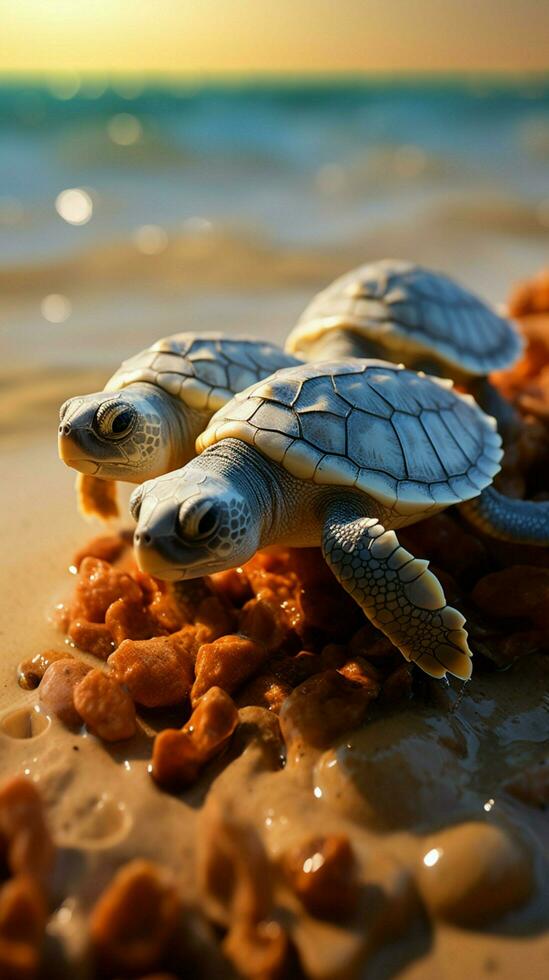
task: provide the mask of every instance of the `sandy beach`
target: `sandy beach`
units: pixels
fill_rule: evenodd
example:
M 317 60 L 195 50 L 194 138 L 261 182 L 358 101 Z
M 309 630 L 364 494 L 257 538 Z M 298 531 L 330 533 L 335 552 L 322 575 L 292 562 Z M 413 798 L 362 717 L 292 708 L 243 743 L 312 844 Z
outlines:
M 253 743 L 182 798 L 158 790 L 148 774 L 153 732 L 147 721 L 131 745 L 108 746 L 88 733 L 70 733 L 59 721 L 35 710 L 38 695 L 17 685 L 17 664 L 47 648 L 64 649 L 64 637 L 47 618 L 75 587 L 68 568 L 75 550 L 102 528 L 85 522 L 76 510 L 73 473 L 57 459 L 58 406 L 71 395 L 100 389 L 122 360 L 164 335 L 186 330 L 219 330 L 282 342 L 313 293 L 342 272 L 361 262 L 391 254 L 445 270 L 495 304 L 504 305 L 514 283 L 535 273 L 547 259 L 548 209 L 546 170 L 549 155 L 548 88 L 535 93 L 525 88 L 499 91 L 367 89 L 358 93 L 209 91 L 184 98 L 148 90 L 130 103 L 110 93 L 63 114 L 49 93 L 30 87 L 0 92 L 9 130 L 0 204 L 0 506 L 4 519 L 1 567 L 0 776 L 23 772 L 35 780 L 44 797 L 58 852 L 52 888 L 53 912 L 47 929 L 48 980 L 91 980 L 84 928 L 87 913 L 118 866 L 137 855 L 171 866 L 182 894 L 196 901 L 195 855 L 204 799 L 214 780 L 211 795 L 259 828 L 269 858 L 276 861 L 284 846 L 308 832 L 349 832 L 361 868 L 388 890 L 400 888 L 391 869 L 397 865 L 411 882 L 433 835 L 448 824 L 448 800 L 440 788 L 451 786 L 454 815 L 518 834 L 529 855 L 524 874 L 533 876 L 532 897 L 515 912 L 480 931 L 440 923 L 432 930 L 413 896 L 405 895 L 404 937 L 387 916 L 387 942 L 371 939 L 377 926 L 363 909 L 365 928 L 347 928 L 291 913 L 293 937 L 308 976 L 318 980 L 391 980 L 457 980 L 463 976 L 512 980 L 527 969 L 529 980 L 542 980 L 547 949 L 547 898 L 541 887 L 548 845 L 545 814 L 497 793 L 505 778 L 542 760 L 546 717 L 542 694 L 546 673 L 542 656 L 525 659 L 520 668 L 474 676 L 458 714 L 452 715 L 459 685 L 444 689 L 436 706 L 411 706 L 358 736 L 357 754 L 369 768 L 380 752 L 390 777 L 384 791 L 367 787 L 377 812 L 356 818 L 355 787 L 347 772 L 345 748 L 327 749 L 281 771 L 263 768 Z M 70 226 L 53 208 L 62 188 L 87 187 L 94 216 L 82 227 Z M 139 120 L 142 134 L 135 144 L 120 145 L 108 135 L 112 120 L 123 112 Z M 196 939 L 202 955 L 201 977 L 220 977 L 219 952 L 211 928 Z M 51 295 L 65 298 L 64 316 L 46 318 L 44 300 Z

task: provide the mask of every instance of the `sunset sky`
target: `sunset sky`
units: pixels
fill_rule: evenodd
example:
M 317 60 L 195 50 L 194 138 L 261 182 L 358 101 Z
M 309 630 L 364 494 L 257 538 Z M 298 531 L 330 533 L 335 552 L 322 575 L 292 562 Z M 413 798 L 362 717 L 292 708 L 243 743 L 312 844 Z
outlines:
M 116 73 L 215 74 L 261 72 L 451 71 L 536 71 L 549 69 L 549 2 L 542 0 L 327 0 L 0 0 L 0 72 L 90 71 Z

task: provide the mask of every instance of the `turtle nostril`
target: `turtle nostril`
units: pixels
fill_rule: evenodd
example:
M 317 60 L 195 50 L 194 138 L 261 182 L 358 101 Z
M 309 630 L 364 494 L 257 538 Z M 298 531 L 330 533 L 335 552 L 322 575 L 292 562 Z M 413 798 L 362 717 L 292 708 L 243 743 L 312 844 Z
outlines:
M 136 531 L 134 534 L 134 543 L 139 546 L 142 545 L 148 546 L 152 544 L 152 539 L 150 533 L 146 531 L 142 532 Z
M 65 423 L 60 424 L 59 429 L 59 433 L 62 435 L 67 436 L 69 435 L 71 430 L 71 424 L 67 422 Z

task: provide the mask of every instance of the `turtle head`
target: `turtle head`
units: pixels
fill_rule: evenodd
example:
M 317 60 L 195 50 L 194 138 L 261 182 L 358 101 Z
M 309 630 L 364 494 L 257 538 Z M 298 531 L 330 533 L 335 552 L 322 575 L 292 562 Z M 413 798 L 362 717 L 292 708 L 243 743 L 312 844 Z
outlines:
M 135 553 L 140 568 L 156 577 L 168 580 L 191 579 L 237 566 L 249 560 L 259 547 L 260 523 L 255 514 L 253 504 L 245 489 L 225 475 L 211 474 L 203 470 L 203 456 L 177 471 L 146 483 L 135 490 L 130 501 L 130 508 L 137 525 L 134 536 Z
M 151 384 L 139 383 L 114 392 L 105 391 L 71 398 L 61 406 L 58 436 L 59 456 L 66 464 L 83 473 L 102 478 L 138 483 L 180 465 L 194 454 L 194 434 L 179 403 L 164 391 Z

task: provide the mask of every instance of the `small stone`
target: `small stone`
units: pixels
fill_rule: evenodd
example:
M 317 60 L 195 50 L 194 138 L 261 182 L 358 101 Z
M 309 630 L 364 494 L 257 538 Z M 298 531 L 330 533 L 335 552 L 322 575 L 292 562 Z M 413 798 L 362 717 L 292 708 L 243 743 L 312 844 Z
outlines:
M 507 912 L 524 904 L 530 896 L 534 885 L 532 862 L 526 847 L 508 832 L 499 827 L 479 822 L 466 822 L 425 839 L 421 862 L 417 875 L 418 886 L 428 910 L 434 918 L 440 918 L 464 926 L 477 927 L 491 922 Z

